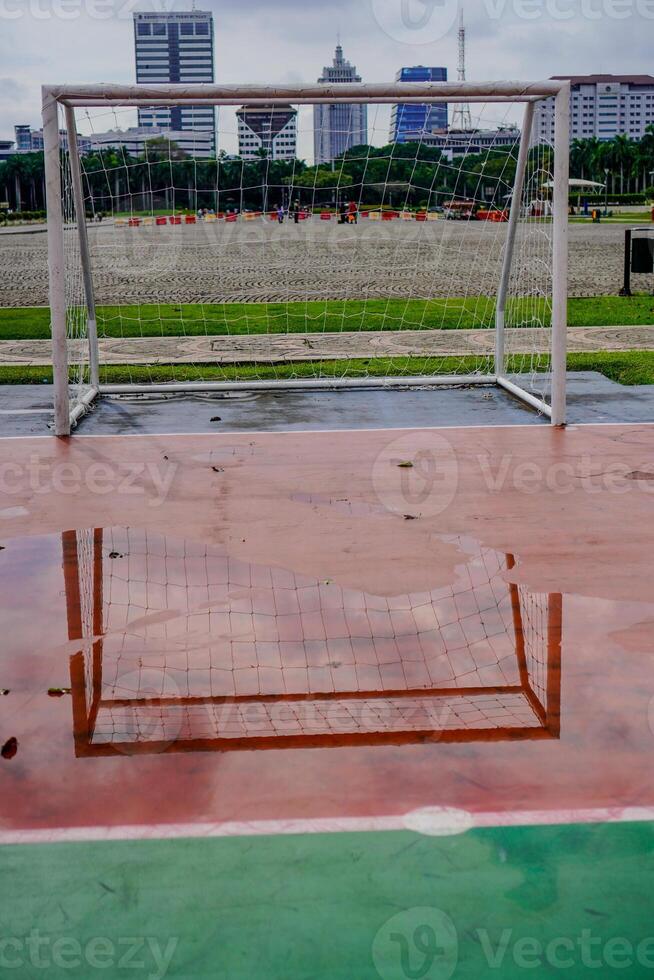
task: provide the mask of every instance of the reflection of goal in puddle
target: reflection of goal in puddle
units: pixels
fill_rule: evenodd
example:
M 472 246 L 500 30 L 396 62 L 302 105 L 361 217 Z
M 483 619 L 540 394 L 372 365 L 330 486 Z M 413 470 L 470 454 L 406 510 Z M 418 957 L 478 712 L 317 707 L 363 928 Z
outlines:
M 63 545 L 69 636 L 81 644 L 71 660 L 75 738 L 77 755 L 392 742 L 557 738 L 560 721 L 561 595 L 534 593 L 503 578 L 514 558 L 452 536 L 464 554 L 452 585 L 427 592 L 380 597 L 284 570 L 232 559 L 219 548 L 142 530 L 117 528 L 63 532 Z

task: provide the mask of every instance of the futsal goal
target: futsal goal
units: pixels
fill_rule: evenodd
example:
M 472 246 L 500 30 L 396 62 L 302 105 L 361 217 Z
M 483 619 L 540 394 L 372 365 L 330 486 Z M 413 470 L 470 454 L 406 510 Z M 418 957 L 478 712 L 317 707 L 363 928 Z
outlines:
M 559 425 L 565 423 L 569 100 L 569 84 L 553 80 L 537 82 L 347 84 L 299 86 L 131 85 L 46 86 L 43 91 L 51 324 L 56 433 L 65 436 L 99 397 L 165 397 L 180 392 L 414 385 L 498 385 Z M 400 141 L 388 125 L 409 108 L 435 106 L 472 122 L 467 129 L 429 128 L 426 120 Z M 182 108 L 214 106 L 218 133 L 174 129 Z M 554 136 L 545 140 L 533 130 L 534 107 L 541 99 L 551 101 Z M 166 115 L 165 128 L 150 124 Z
M 535 592 L 506 580 L 514 565 L 514 558 L 455 535 L 448 539 L 462 553 L 451 586 L 407 595 L 379 596 L 278 568 L 233 558 L 221 548 L 141 529 L 116 527 L 63 532 L 62 540 L 68 631 L 71 642 L 71 679 L 75 744 L 78 756 L 387 743 L 557 739 L 560 731 L 561 595 Z

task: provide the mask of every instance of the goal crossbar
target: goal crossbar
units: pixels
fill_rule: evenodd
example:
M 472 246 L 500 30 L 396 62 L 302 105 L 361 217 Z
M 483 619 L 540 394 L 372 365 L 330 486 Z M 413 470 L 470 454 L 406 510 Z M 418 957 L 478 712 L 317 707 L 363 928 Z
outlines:
M 54 101 L 75 107 L 97 105 L 149 105 L 159 100 L 162 104 L 205 101 L 213 104 L 236 105 L 255 101 L 300 104 L 313 104 L 318 101 L 337 102 L 393 103 L 414 100 L 419 103 L 448 101 L 485 102 L 499 101 L 528 102 L 554 96 L 567 89 L 568 83 L 555 80 L 546 80 L 535 82 L 417 82 L 397 84 L 348 83 L 282 86 L 193 84 L 153 84 L 121 85 L 108 83 L 91 85 L 44 85 L 42 91 L 44 104 Z
M 558 79 L 533 82 L 458 82 L 276 86 L 172 85 L 47 85 L 43 87 L 43 120 L 48 226 L 48 252 L 56 435 L 67 435 L 98 395 L 130 392 L 221 391 L 248 388 L 296 388 L 486 384 L 496 384 L 560 425 L 566 423 L 566 370 L 569 137 L 569 83 Z M 200 106 L 352 105 L 478 103 L 523 103 L 524 112 L 517 153 L 515 183 L 507 206 L 508 220 L 496 293 L 494 364 L 484 374 L 354 377 L 228 381 L 179 382 L 123 385 L 99 380 L 100 351 L 97 335 L 93 276 L 85 218 L 76 220 L 81 279 L 86 312 L 86 340 L 88 344 L 89 384 L 72 407 L 70 397 L 64 229 L 60 139 L 60 112 L 64 118 L 68 135 L 70 181 L 69 196 L 74 204 L 74 216 L 85 216 L 85 201 L 75 119 L 75 108 L 123 107 L 132 108 L 179 105 Z M 518 231 L 523 215 L 523 192 L 532 140 L 534 102 L 554 98 L 554 127 L 551 205 L 551 277 L 550 400 L 528 390 L 507 368 L 505 313 Z

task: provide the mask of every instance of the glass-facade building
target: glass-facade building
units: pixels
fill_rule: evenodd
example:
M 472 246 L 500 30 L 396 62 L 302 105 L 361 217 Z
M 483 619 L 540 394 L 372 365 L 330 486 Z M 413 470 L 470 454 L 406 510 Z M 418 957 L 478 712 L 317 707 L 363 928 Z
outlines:
M 446 130 L 448 125 L 448 114 L 447 103 L 428 104 L 402 104 L 393 106 L 390 130 L 390 142 L 402 143 L 420 141 L 423 136 L 439 130 Z M 396 75 L 396 82 L 432 82 L 447 81 L 447 68 L 441 67 L 414 66 L 401 68 Z
M 211 12 L 194 10 L 186 12 L 170 13 L 135 12 L 134 17 L 136 80 L 138 84 L 173 83 L 214 83 L 214 35 L 213 16 Z M 169 107 L 157 106 L 138 108 L 138 127 L 180 131 L 210 131 L 213 135 L 213 150 L 216 148 L 215 108 L 211 106 L 178 105 Z

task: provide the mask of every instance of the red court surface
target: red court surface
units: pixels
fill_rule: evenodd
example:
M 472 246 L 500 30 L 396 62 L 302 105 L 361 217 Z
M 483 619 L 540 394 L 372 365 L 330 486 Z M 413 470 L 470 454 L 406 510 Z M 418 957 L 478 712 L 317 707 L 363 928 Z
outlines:
M 90 437 L 2 440 L 0 545 L 2 807 L 0 841 L 238 834 L 266 831 L 454 825 L 650 819 L 654 814 L 651 760 L 654 743 L 654 585 L 654 426 L 525 427 L 182 436 Z

